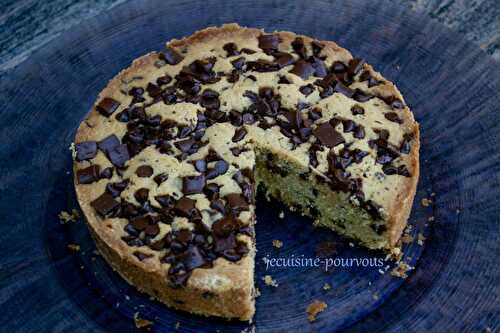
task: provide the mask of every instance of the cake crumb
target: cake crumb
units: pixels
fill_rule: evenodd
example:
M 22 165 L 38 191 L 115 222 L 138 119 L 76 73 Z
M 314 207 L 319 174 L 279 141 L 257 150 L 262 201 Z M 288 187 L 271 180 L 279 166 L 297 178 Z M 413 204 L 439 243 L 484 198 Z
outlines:
M 421 205 L 424 207 L 428 207 L 432 202 L 431 200 L 427 198 L 423 198 L 421 201 Z
M 372 297 L 374 300 L 378 300 L 380 297 L 378 293 L 377 292 L 373 292 L 375 293 L 372 293 Z
M 283 242 L 279 240 L 276 239 L 272 241 L 273 247 L 278 248 L 276 249 L 280 249 L 283 245 Z
M 331 289 L 331 285 L 329 283 L 325 283 L 322 288 L 324 291 L 327 291 Z
M 327 304 L 325 302 L 317 300 L 315 300 L 310 304 L 309 304 L 306 310 L 306 312 L 308 316 L 308 320 L 311 322 L 316 320 L 316 316 L 327 308 Z
M 254 333 L 256 332 L 256 328 L 255 325 L 252 324 L 252 325 L 248 327 L 241 331 L 241 333 Z
M 80 250 L 80 245 L 76 244 L 68 244 L 67 246 L 69 250 L 76 252 L 79 252 Z
M 430 216 L 428 219 L 428 222 L 432 222 L 435 221 L 435 217 L 434 216 Z
M 137 311 L 134 315 L 134 322 L 136 327 L 138 328 L 142 328 L 147 327 L 153 325 L 153 322 L 149 320 L 145 319 L 139 317 L 139 313 Z
M 423 243 L 426 239 L 422 233 L 418 233 L 417 237 L 417 241 L 418 245 L 422 246 L 423 244 Z
M 264 281 L 267 286 L 279 287 L 278 286 L 278 282 L 275 280 L 269 275 L 265 275 L 263 278 Z
M 405 274 L 413 268 L 406 263 L 401 261 L 400 261 L 396 267 L 394 267 L 390 274 L 395 277 L 399 277 L 404 279 L 408 277 L 408 276 L 409 275 Z
M 259 288 L 255 288 L 255 298 L 256 298 L 260 297 L 261 293 Z
M 414 239 L 413 236 L 410 235 L 405 233 L 401 238 L 401 241 L 406 244 L 407 244 L 411 243 Z
M 285 215 L 283 211 L 282 210 L 279 214 L 279 218 L 282 219 L 284 219 Z
M 58 218 L 59 218 L 61 224 L 65 224 L 71 222 L 76 222 L 79 217 L 79 214 L 77 210 L 75 209 L 73 209 L 70 213 L 66 211 L 62 211 L 58 214 Z
M 175 327 L 176 331 L 177 330 L 179 329 L 181 325 L 180 322 L 176 322 Z
M 354 247 L 354 243 L 350 242 L 348 243 L 350 247 Z
M 72 142 L 69 147 L 70 152 L 71 150 L 72 159 L 75 160 L 76 160 L 77 154 L 76 147 L 74 142 Z

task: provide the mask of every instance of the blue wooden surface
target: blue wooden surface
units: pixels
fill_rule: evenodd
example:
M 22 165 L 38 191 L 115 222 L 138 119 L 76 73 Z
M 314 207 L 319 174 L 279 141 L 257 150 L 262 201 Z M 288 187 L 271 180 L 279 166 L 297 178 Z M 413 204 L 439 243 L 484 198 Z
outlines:
M 406 281 L 381 275 L 375 270 L 336 270 L 331 275 L 318 270 L 275 270 L 270 272 L 281 284 L 276 290 L 258 283 L 263 295 L 257 299 L 256 327 L 259 332 L 329 332 L 340 329 L 356 332 L 419 332 L 496 331 L 499 326 L 499 271 L 498 267 L 499 231 L 500 117 L 498 113 L 500 98 L 500 66 L 458 35 L 403 7 L 380 1 L 313 1 L 307 4 L 297 1 L 252 2 L 206 1 L 202 4 L 194 1 L 168 2 L 158 0 L 122 5 L 75 28 L 39 51 L 0 82 L 0 143 L 0 210 L 1 214 L 0 253 L 0 326 L 4 332 L 136 332 L 131 319 L 135 312 L 155 321 L 154 331 L 170 332 L 178 321 L 183 332 L 240 332 L 247 324 L 195 317 L 169 310 L 138 293 L 111 271 L 101 258 L 93 258 L 93 245 L 82 221 L 72 225 L 60 225 L 56 214 L 76 206 L 70 173 L 71 163 L 68 148 L 77 126 L 106 82 L 139 55 L 162 47 L 165 40 L 186 35 L 206 26 L 235 21 L 244 25 L 296 31 L 322 39 L 331 39 L 361 56 L 399 86 L 422 128 L 422 178 L 410 222 L 420 231 L 431 214 L 437 219 L 425 232 L 428 238 L 423 248 L 414 244 L 406 251 L 418 267 Z M 288 211 L 284 222 L 277 222 L 278 204 L 261 201 L 258 208 L 259 220 L 257 231 L 259 258 L 267 254 L 277 255 L 271 247 L 271 239 L 285 240 L 282 254 L 313 255 L 316 241 L 336 237 L 307 226 L 300 237 L 291 236 L 294 231 L 310 222 Z M 314 297 L 325 301 L 330 305 L 312 325 L 307 320 L 304 310 Z M 341 257 L 378 255 L 339 245 Z M 417 202 L 432 192 L 436 193 L 435 206 L 424 208 Z M 83 251 L 75 255 L 67 251 L 66 244 L 80 242 Z M 257 260 L 257 277 L 265 274 L 262 262 Z M 331 283 L 333 290 L 327 293 L 320 290 L 325 282 Z M 372 296 L 374 291 L 381 297 L 377 301 Z

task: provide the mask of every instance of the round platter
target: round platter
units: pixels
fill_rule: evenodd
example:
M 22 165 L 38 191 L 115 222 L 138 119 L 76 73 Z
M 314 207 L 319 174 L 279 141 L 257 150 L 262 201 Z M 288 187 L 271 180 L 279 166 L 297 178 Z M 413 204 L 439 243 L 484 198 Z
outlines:
M 438 332 L 495 331 L 499 326 L 499 254 L 500 140 L 500 65 L 456 34 L 420 15 L 386 1 L 214 1 L 163 1 L 157 0 L 123 4 L 76 27 L 38 51 L 0 82 L 1 115 L 0 120 L 0 282 L 1 326 L 7 332 L 135 332 L 134 316 L 154 321 L 151 332 L 171 332 L 177 328 L 179 332 L 240 332 L 254 325 L 258 332 L 366 332 L 427 331 Z M 351 246 L 328 231 L 312 228 L 310 221 L 273 200 L 258 199 L 256 282 L 261 294 L 253 324 L 194 316 L 169 309 L 141 294 L 119 277 L 94 251 L 94 246 L 82 219 L 61 225 L 58 214 L 77 207 L 71 175 L 72 162 L 69 147 L 77 127 L 108 80 L 139 56 L 153 50 L 161 50 L 165 41 L 188 35 L 199 29 L 230 22 L 268 30 L 287 30 L 321 39 L 332 40 L 364 59 L 399 87 L 421 127 L 421 177 L 410 221 L 412 239 L 404 247 L 404 261 L 414 268 L 405 280 L 391 275 L 392 265 L 388 262 L 381 267 L 336 267 L 327 271 L 322 267 L 266 267 L 263 257 L 290 257 L 381 258 L 385 256 Z M 314 300 L 324 301 L 329 306 L 310 323 L 305 309 Z M 276 288 L 265 285 L 262 276 L 270 274 L 280 285 Z M 278 250 L 271 245 L 274 239 L 283 240 L 283 247 Z M 67 244 L 79 244 L 80 251 L 70 251 Z M 320 253 L 326 245 L 329 253 Z M 325 282 L 332 287 L 325 291 Z

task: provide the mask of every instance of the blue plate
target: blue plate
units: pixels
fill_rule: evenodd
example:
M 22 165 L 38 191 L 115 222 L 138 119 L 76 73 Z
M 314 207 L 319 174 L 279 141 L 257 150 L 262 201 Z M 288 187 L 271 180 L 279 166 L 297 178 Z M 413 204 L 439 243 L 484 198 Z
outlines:
M 262 258 L 316 257 L 319 243 L 332 242 L 337 246 L 331 258 L 383 258 L 382 254 L 351 247 L 330 232 L 312 227 L 310 220 L 288 210 L 275 201 L 258 200 L 257 246 L 258 250 L 256 278 L 261 295 L 257 300 L 257 312 L 254 322 L 258 332 L 331 332 L 341 330 L 352 332 L 412 331 L 455 332 L 497 331 L 499 324 L 499 272 L 500 122 L 500 66 L 474 46 L 462 40 L 460 36 L 418 14 L 384 1 L 248 1 L 157 1 L 126 3 L 88 21 L 37 52 L 0 83 L 0 216 L 0 332 L 135 332 L 134 313 L 156 322 L 150 331 L 171 333 L 178 324 L 180 332 L 238 332 L 249 327 L 248 323 L 201 318 L 169 309 L 139 293 L 125 282 L 95 253 L 93 243 L 82 220 L 64 225 L 59 223 L 58 214 L 77 207 L 71 176 L 71 159 L 68 149 L 78 125 L 107 81 L 137 57 L 152 50 L 160 50 L 166 40 L 187 35 L 199 29 L 228 22 L 274 30 L 289 30 L 323 39 L 334 40 L 372 64 L 388 78 L 396 82 L 422 127 L 421 178 L 410 222 L 412 237 L 422 234 L 426 239 L 422 246 L 415 241 L 405 245 L 405 261 L 415 268 L 406 280 L 390 276 L 391 264 L 384 262 L 382 267 L 336 267 L 327 271 L 322 267 L 267 267 Z M 315 299 L 326 302 L 329 307 L 310 324 L 304 309 Z M 280 284 L 277 288 L 266 286 L 261 279 L 268 273 Z M 283 240 L 284 246 L 279 250 L 272 247 L 272 239 Z M 80 244 L 80 252 L 69 252 L 67 244 Z M 419 202 L 432 196 L 433 204 L 424 208 Z M 332 285 L 330 290 L 323 290 L 324 283 Z M 279 219 L 280 210 L 285 212 L 285 219 Z

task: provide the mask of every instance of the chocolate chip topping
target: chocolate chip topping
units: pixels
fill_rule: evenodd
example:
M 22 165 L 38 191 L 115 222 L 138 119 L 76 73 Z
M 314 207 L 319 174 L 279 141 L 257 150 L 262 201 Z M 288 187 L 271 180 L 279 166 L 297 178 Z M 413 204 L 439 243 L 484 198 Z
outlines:
M 99 103 L 96 107 L 96 110 L 101 114 L 106 117 L 108 117 L 116 111 L 120 104 L 119 102 L 111 98 L 107 97 L 104 97 Z
M 355 105 L 351 107 L 351 111 L 353 115 L 361 115 L 365 113 L 365 111 L 363 107 L 359 105 L 355 104 L 357 105 Z
M 116 135 L 112 134 L 97 143 L 98 148 L 106 154 L 107 154 L 113 149 L 119 145 L 120 145 L 120 141 Z
M 148 165 L 140 165 L 136 170 L 136 175 L 139 177 L 143 178 L 147 178 L 152 176 L 154 171 L 152 167 Z
M 95 141 L 85 141 L 87 142 L 82 142 L 78 143 L 75 145 L 76 153 L 76 160 L 78 161 L 82 161 L 94 158 L 96 156 L 97 152 L 97 145 Z
M 120 203 L 114 199 L 112 195 L 106 192 L 100 196 L 96 199 L 91 202 L 90 204 L 100 215 L 105 217 L 119 207 Z
M 259 47 L 260 48 L 266 51 L 270 50 L 274 50 L 278 49 L 279 43 L 280 43 L 279 36 L 270 34 L 271 35 L 262 35 L 258 37 L 258 41 Z
M 180 215 L 186 217 L 190 217 L 192 214 L 195 208 L 195 200 L 185 197 L 183 197 L 177 201 L 174 207 L 174 210 Z
M 206 179 L 204 175 L 199 175 L 201 176 L 192 176 L 184 177 L 182 180 L 182 190 L 185 196 L 186 195 L 193 194 L 202 193 L 204 186 L 205 188 Z
M 242 140 L 246 136 L 247 132 L 247 130 L 243 127 L 240 128 L 236 130 L 234 135 L 232 139 L 233 142 L 238 142 Z
M 162 183 L 168 179 L 168 174 L 164 173 L 159 173 L 161 174 L 156 175 L 153 179 L 158 186 Z
M 235 56 L 239 55 L 240 53 L 236 44 L 232 42 L 228 43 L 226 43 L 223 47 L 223 48 L 226 52 L 228 57 Z
M 326 122 L 316 127 L 313 131 L 313 134 L 319 139 L 322 144 L 330 148 L 332 148 L 339 144 L 344 143 L 345 141 L 342 135 L 336 131 L 336 130 L 330 123 Z
M 79 184 L 89 184 L 99 180 L 100 178 L 100 166 L 98 165 L 92 165 L 88 167 L 83 169 L 77 170 L 77 179 Z
M 160 59 L 164 60 L 167 63 L 171 65 L 175 65 L 179 63 L 184 59 L 182 55 L 181 55 L 171 47 L 166 47 L 165 51 L 162 53 L 160 53 Z
M 126 162 L 130 159 L 130 157 L 127 145 L 123 144 L 119 144 L 121 145 L 116 146 L 107 153 L 108 157 L 112 164 L 116 166 L 117 167 L 122 168 L 124 167 Z
M 314 74 L 316 70 L 315 69 L 311 64 L 306 61 L 301 59 L 296 62 L 295 62 L 294 66 L 290 72 L 291 73 L 296 75 L 300 77 L 304 80 L 307 80 L 310 76 Z

